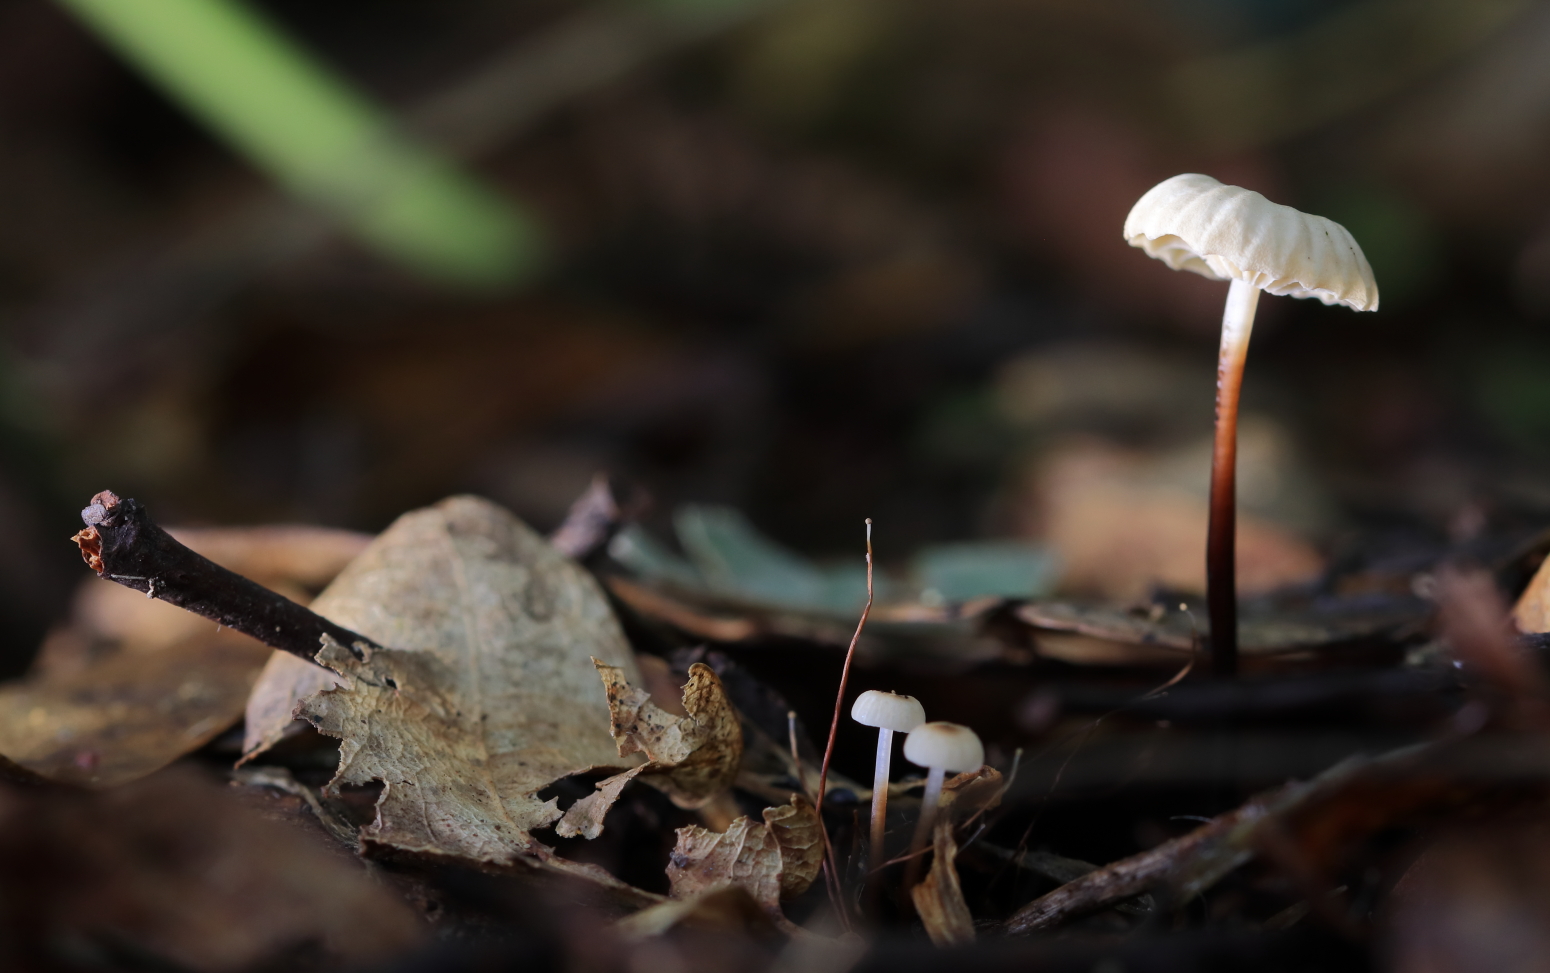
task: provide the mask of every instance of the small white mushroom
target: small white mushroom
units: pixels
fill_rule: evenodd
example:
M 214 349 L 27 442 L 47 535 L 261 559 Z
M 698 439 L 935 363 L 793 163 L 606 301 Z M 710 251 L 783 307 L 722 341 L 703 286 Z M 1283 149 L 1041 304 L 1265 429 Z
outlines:
M 875 765 L 871 817 L 871 871 L 875 872 L 883 863 L 883 845 L 893 736 L 895 732 L 910 732 L 925 722 L 923 706 L 912 696 L 873 690 L 861 694 L 854 703 L 851 714 L 853 720 L 865 726 L 874 727 L 879 731 Z
M 971 729 L 961 725 L 941 721 L 924 723 L 909 733 L 904 744 L 904 756 L 911 762 L 929 770 L 922 800 L 921 815 L 910 847 L 911 861 L 909 872 L 912 876 L 918 869 L 918 854 L 925 846 L 935 822 L 946 772 L 978 771 L 984 763 L 984 753 L 981 741 Z
M 1358 311 L 1377 311 L 1378 290 L 1371 268 L 1357 243 L 1344 226 L 1270 201 L 1261 195 L 1199 174 L 1184 174 L 1167 179 L 1144 194 L 1127 216 L 1123 232 L 1127 242 L 1173 268 L 1231 282 L 1224 312 L 1220 347 L 1207 552 L 1207 584 L 1213 666 L 1220 675 L 1234 672 L 1237 660 L 1237 624 L 1235 578 L 1235 472 L 1237 412 L 1246 354 L 1260 291 L 1299 298 L 1316 298 L 1328 305 L 1341 304 Z

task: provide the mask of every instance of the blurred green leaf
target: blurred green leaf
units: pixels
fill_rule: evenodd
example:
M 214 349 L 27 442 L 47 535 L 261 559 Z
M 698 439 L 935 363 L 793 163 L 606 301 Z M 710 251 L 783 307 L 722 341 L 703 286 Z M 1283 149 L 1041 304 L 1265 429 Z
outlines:
M 536 272 L 541 249 L 536 221 L 477 180 L 398 130 L 386 113 L 289 39 L 278 27 L 237 0 L 64 0 L 64 4 L 111 46 L 247 158 L 290 191 L 338 217 L 366 244 L 434 279 L 465 286 L 484 287 L 515 282 Z
M 960 602 L 979 597 L 991 596 L 1025 598 L 1048 594 L 1057 579 L 1056 562 L 1049 549 L 1016 541 L 990 541 L 939 545 L 921 549 L 913 559 L 912 570 L 921 587 L 921 600 L 928 604 Z
M 807 559 L 783 547 L 758 532 L 742 513 L 730 507 L 687 505 L 675 511 L 674 524 L 680 543 L 712 592 L 754 602 L 813 611 L 848 612 L 858 610 L 865 600 L 865 570 L 824 571 Z

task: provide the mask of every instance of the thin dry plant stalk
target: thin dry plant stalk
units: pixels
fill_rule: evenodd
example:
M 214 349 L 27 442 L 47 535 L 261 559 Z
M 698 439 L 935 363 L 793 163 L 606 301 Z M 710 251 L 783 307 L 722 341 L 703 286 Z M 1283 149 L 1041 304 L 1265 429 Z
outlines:
M 829 769 L 841 716 L 846 688 L 855 650 L 871 610 L 874 599 L 872 533 L 872 520 L 868 517 L 865 521 L 866 533 L 866 573 L 867 599 L 845 656 L 829 735 L 825 750 L 816 797 L 816 806 L 821 817 Z M 850 929 L 849 919 L 843 903 L 836 860 L 826 827 L 822 827 L 826 864 L 825 872 L 832 903 L 844 927 Z

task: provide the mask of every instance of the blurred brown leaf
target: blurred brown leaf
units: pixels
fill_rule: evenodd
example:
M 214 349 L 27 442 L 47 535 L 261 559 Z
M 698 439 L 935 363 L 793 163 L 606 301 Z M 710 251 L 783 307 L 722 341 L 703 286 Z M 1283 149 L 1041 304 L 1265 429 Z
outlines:
M 336 965 L 386 960 L 424 941 L 424 928 L 400 899 L 369 879 L 357 863 L 302 833 L 244 808 L 228 790 L 185 770 L 176 769 L 109 791 L 90 793 L 56 788 L 0 789 L 0 869 L 13 893 L 0 898 L 0 966 L 29 970 L 46 952 L 107 946 L 133 949 L 147 966 L 231 972 L 295 956 L 297 949 L 318 948 Z
M 1518 729 L 1542 728 L 1550 724 L 1550 685 L 1536 657 L 1517 643 L 1504 599 L 1489 572 L 1476 570 L 1468 573 L 1446 566 L 1435 574 L 1436 599 L 1442 631 L 1460 662 L 1485 683 L 1498 719 Z
M 1172 590 L 1203 591 L 1205 586 L 1204 548 L 1208 518 L 1207 496 L 1184 473 L 1197 473 L 1202 485 L 1210 464 L 1203 456 L 1191 471 L 1177 471 L 1176 466 L 1095 441 L 1060 449 L 1044 461 L 1034 475 L 1031 488 L 1035 513 L 1029 530 L 1054 547 L 1062 566 L 1061 588 L 1117 601 L 1137 599 L 1159 584 Z M 1263 591 L 1318 576 L 1324 563 L 1312 546 L 1286 529 L 1240 510 L 1238 522 L 1238 584 L 1241 592 Z M 1248 455 L 1256 449 L 1246 422 L 1241 452 Z
M 1396 973 L 1461 973 L 1486 969 L 1496 973 L 1528 973 L 1545 969 L 1550 955 L 1550 824 L 1538 821 L 1449 832 L 1432 843 L 1398 882 L 1385 909 L 1388 968 Z
M 610 712 L 610 727 L 621 758 L 643 752 L 649 761 L 598 783 L 596 792 L 576 802 L 556 827 L 557 835 L 595 837 L 601 832 L 605 815 L 630 780 L 640 777 L 665 791 L 679 807 L 700 808 L 732 784 L 743 754 L 743 738 L 739 720 L 715 671 L 700 662 L 691 666 L 681 702 L 686 716 L 677 716 L 651 702 L 649 693 L 628 683 L 623 669 L 593 660 L 606 690 Z
M 209 742 L 240 718 L 242 702 L 256 678 L 267 649 L 236 633 L 226 632 L 187 639 L 155 654 L 117 654 L 78 672 L 32 677 L 0 687 L 0 751 L 22 766 L 51 779 L 96 787 L 112 787 L 148 774 Z
M 955 866 L 957 847 L 952 834 L 953 822 L 943 819 L 936 825 L 934 840 L 934 858 L 928 877 L 910 890 L 911 898 L 932 942 L 940 947 L 972 942 L 975 938 L 972 918 L 963 896 Z
M 394 648 L 356 655 L 337 643 L 326 644 L 318 658 L 349 682 L 303 700 L 298 711 L 323 732 L 342 739 L 340 766 L 329 786 L 383 782 L 375 822 L 362 830 L 363 846 L 376 845 L 485 863 L 509 863 L 529 854 L 546 860 L 549 852 L 528 833 L 561 817 L 553 800 L 540 800 L 535 793 L 558 778 L 593 768 L 621 765 L 607 734 L 608 707 L 587 663 L 590 656 L 607 660 L 638 680 L 629 648 L 598 587 L 588 574 L 502 508 L 478 498 L 456 497 L 401 517 L 338 577 L 314 606 L 337 621 Z

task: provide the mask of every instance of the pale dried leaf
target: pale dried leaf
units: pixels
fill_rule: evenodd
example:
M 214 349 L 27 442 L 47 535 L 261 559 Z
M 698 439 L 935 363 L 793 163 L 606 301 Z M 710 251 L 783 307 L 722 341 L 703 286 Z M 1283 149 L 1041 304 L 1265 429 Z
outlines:
M 555 828 L 561 837 L 583 836 L 592 839 L 601 833 L 604 818 L 628 781 L 638 777 L 663 789 L 678 806 L 688 809 L 703 807 L 733 783 L 743 754 L 743 738 L 740 722 L 716 673 L 700 662 L 691 666 L 681 701 L 685 716 L 678 716 L 655 704 L 645 690 L 630 684 L 623 669 L 593 659 L 608 696 L 611 729 L 620 757 L 643 752 L 650 762 L 599 782 L 595 793 L 575 802 Z
M 792 794 L 789 804 L 764 810 L 763 815 L 766 825 L 774 835 L 780 850 L 782 867 L 780 878 L 781 897 L 792 898 L 807 890 L 816 878 L 822 865 L 824 850 L 822 823 L 816 810 L 810 801 L 798 794 Z
M 599 767 L 623 766 L 605 730 L 610 711 L 587 662 L 593 656 L 615 665 L 626 679 L 635 675 L 630 649 L 592 577 L 507 512 L 480 498 L 456 497 L 401 517 L 346 569 L 313 606 L 328 617 L 395 649 L 355 652 L 327 642 L 317 659 L 350 681 L 306 699 L 297 710 L 323 732 L 341 739 L 340 767 L 329 787 L 382 781 L 376 822 L 362 830 L 363 843 L 487 863 L 511 863 L 523 855 L 548 856 L 527 833 L 560 817 L 554 802 L 540 800 L 535 793 L 560 777 Z
M 652 765 L 644 764 L 596 783 L 595 792 L 579 799 L 569 808 L 555 825 L 555 831 L 558 836 L 566 838 L 580 836 L 592 841 L 601 834 L 607 813 L 618 800 L 625 786 Z
M 932 942 L 940 947 L 972 942 L 975 938 L 972 917 L 964 900 L 955 865 L 957 847 L 953 837 L 953 826 L 949 820 L 941 820 L 935 829 L 933 865 L 926 879 L 911 889 L 911 898 Z

